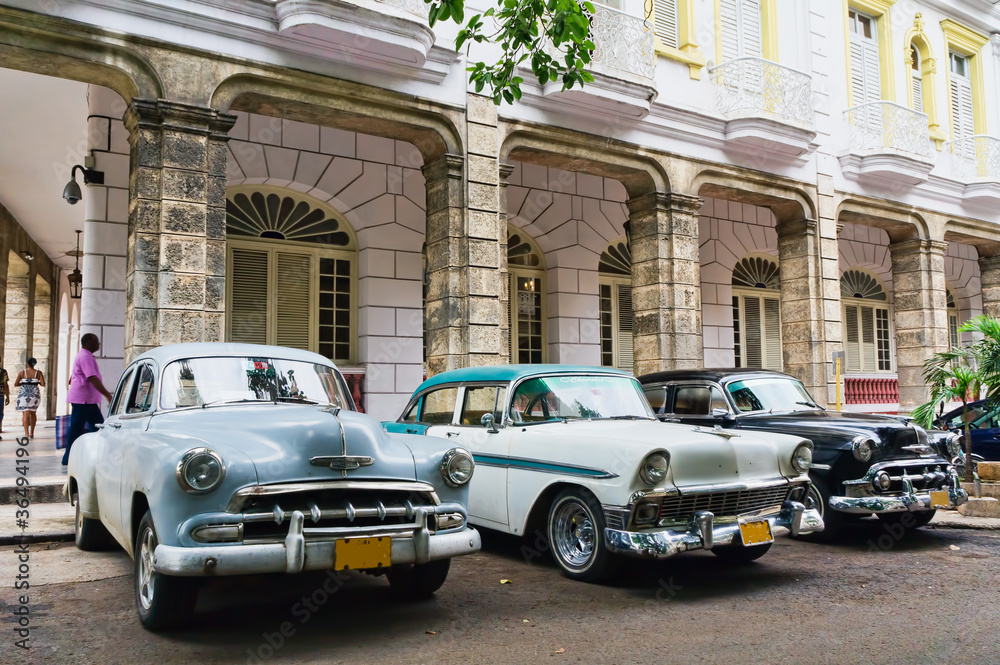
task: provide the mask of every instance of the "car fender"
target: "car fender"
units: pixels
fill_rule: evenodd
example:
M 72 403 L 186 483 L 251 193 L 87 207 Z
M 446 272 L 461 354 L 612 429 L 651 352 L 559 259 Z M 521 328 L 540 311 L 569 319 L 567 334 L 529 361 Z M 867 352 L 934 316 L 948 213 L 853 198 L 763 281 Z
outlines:
M 84 517 L 91 519 L 100 519 L 100 511 L 96 490 L 96 475 L 97 465 L 100 464 L 99 433 L 87 433 L 75 440 L 71 448 L 67 468 L 67 476 L 75 487 L 81 511 Z M 72 503 L 72 493 L 69 498 Z

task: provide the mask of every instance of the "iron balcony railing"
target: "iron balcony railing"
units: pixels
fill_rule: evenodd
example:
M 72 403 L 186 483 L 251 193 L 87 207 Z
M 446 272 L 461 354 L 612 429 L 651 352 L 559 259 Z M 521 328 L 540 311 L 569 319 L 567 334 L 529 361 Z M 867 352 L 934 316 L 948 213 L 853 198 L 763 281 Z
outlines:
M 928 119 L 928 115 L 886 100 L 862 104 L 849 109 L 844 113 L 849 126 L 850 152 L 855 153 L 894 151 L 908 153 L 930 159 L 931 152 Z
M 592 62 L 601 67 L 652 80 L 655 74 L 655 54 L 654 35 L 643 19 L 600 4 L 594 3 L 595 10 L 591 15 L 591 36 L 596 47 Z
M 961 180 L 977 180 L 1000 181 L 1000 138 L 982 135 L 976 135 L 952 141 L 946 143 L 950 151 L 953 174 Z
M 724 62 L 710 69 L 709 73 L 714 76 L 717 87 L 718 106 L 721 113 L 729 118 L 761 115 L 810 126 L 814 125 L 814 111 L 812 101 L 812 80 L 809 74 L 776 63 L 762 58 L 742 57 Z

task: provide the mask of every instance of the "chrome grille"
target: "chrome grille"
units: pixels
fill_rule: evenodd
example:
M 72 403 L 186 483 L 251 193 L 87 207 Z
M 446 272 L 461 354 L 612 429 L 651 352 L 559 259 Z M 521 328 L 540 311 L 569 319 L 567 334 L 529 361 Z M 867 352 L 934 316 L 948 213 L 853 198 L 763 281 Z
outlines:
M 885 466 L 880 469 L 888 473 L 891 479 L 890 489 L 879 493 L 885 495 L 901 494 L 903 490 L 903 478 L 904 472 L 915 492 L 934 490 L 947 490 L 950 486 L 950 480 L 942 465 L 901 465 L 899 466 Z
M 779 508 L 791 489 L 789 485 L 784 484 L 776 486 L 711 493 L 698 493 L 664 498 L 660 515 L 660 523 L 690 522 L 696 512 L 709 511 L 717 518 L 730 517 L 771 508 Z

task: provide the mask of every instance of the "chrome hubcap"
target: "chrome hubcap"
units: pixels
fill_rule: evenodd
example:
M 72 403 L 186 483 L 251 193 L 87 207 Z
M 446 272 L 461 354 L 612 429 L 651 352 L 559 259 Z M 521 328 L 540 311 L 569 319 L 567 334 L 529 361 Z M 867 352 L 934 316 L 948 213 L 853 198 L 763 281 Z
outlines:
M 582 505 L 574 501 L 568 501 L 557 508 L 553 519 L 552 534 L 553 544 L 560 559 L 568 565 L 575 568 L 581 568 L 587 565 L 594 556 L 596 544 L 596 531 L 589 514 Z
M 144 609 L 148 610 L 152 604 L 154 591 L 153 587 L 156 577 L 153 567 L 152 559 L 155 548 L 155 536 L 152 530 L 147 528 L 143 533 L 140 540 L 140 549 L 138 555 L 138 570 L 137 581 L 140 601 Z

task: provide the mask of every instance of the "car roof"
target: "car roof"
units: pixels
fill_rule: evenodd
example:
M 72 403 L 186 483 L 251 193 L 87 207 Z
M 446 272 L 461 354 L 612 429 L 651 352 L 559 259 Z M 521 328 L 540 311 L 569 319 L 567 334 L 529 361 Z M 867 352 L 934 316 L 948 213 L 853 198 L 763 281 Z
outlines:
M 471 367 L 447 371 L 427 379 L 416 390 L 421 391 L 438 385 L 465 382 L 500 382 L 507 383 L 527 377 L 557 373 L 584 373 L 591 374 L 595 373 L 610 374 L 631 377 L 629 373 L 609 367 L 601 367 L 554 364 L 514 364 L 506 365 Z
M 776 371 L 748 368 L 704 368 L 702 369 L 686 369 L 670 370 L 643 375 L 637 378 L 644 385 L 682 380 L 704 380 L 718 382 L 738 378 L 744 379 L 753 376 L 767 377 L 796 378 L 791 375 Z
M 145 352 L 135 359 L 152 359 L 161 367 L 170 362 L 181 359 L 216 356 L 263 357 L 307 362 L 329 366 L 334 366 L 330 360 L 316 353 L 292 348 L 278 346 L 236 343 L 183 343 L 160 346 Z

